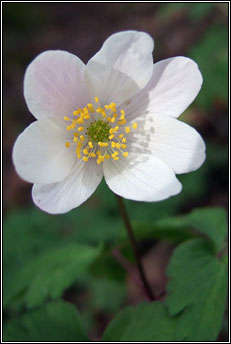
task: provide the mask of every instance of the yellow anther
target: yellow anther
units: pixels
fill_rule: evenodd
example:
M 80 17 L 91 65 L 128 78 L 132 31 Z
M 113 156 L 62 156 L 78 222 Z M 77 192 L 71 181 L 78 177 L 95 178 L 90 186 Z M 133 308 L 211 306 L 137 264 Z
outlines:
M 110 156 L 114 157 L 118 155 L 119 153 L 120 152 L 116 151 Z
M 124 135 L 122 134 L 121 133 L 118 137 L 121 139 L 122 139 Z
M 96 110 L 97 113 L 102 113 L 103 109 L 100 107 L 99 106 Z
M 130 128 L 129 127 L 125 127 L 125 132 L 128 133 L 130 132 Z
M 100 164 L 101 162 L 101 160 L 99 159 L 97 159 L 97 164 Z
M 123 144 L 124 142 L 125 144 L 126 140 L 125 136 L 122 140 Z
M 120 120 L 124 120 L 125 119 L 125 115 L 123 113 L 120 117 Z
M 105 157 L 106 159 L 110 159 L 110 154 L 106 154 Z
M 114 155 L 113 160 L 119 160 L 119 157 L 115 156 Z
M 65 115 L 64 120 L 69 121 L 70 119 L 70 118 L 66 116 Z
M 80 124 L 84 123 L 84 120 L 82 116 L 81 118 L 80 118 L 76 121 L 79 125 Z
M 126 119 L 124 119 L 117 122 L 117 124 L 121 126 L 122 125 L 126 124 Z
M 95 153 L 91 153 L 90 152 L 89 157 L 96 157 L 96 154 Z
M 79 108 L 75 111 L 73 111 L 73 115 L 79 115 L 80 114 L 82 110 Z
M 112 140 L 113 139 L 115 135 L 113 134 L 109 136 L 109 140 Z
M 74 133 L 74 137 L 78 137 L 79 134 L 78 133 Z
M 66 130 L 70 131 L 72 129 L 71 126 L 67 126 Z
M 125 112 L 122 108 L 120 111 L 121 115 L 125 116 Z
M 99 160 L 104 161 L 104 156 L 100 155 L 99 154 L 98 159 L 101 159 Z
M 121 145 L 118 143 L 115 144 L 116 148 L 120 149 Z
M 107 147 L 108 145 L 109 144 L 105 142 L 104 144 L 103 142 L 103 147 Z
M 90 103 L 88 104 L 87 105 L 90 112 L 95 112 L 93 105 L 93 104 Z
M 83 153 L 86 155 L 90 154 L 89 153 L 87 149 L 83 149 Z
M 65 145 L 68 149 L 70 146 L 70 142 L 66 142 Z
M 133 129 L 137 129 L 137 125 L 138 126 L 136 122 L 134 123 L 133 123 L 132 127 Z
M 111 143 L 111 147 L 114 148 L 115 148 L 116 144 L 113 140 Z
M 74 135 L 73 142 L 78 142 L 78 138 L 75 136 Z
M 128 155 L 128 152 L 124 152 L 123 155 L 125 157 L 129 156 Z
M 105 109 L 109 110 L 109 106 L 107 105 L 103 106 L 105 107 Z
M 99 103 L 99 98 L 98 97 L 94 97 L 96 103 Z
M 102 153 L 100 151 L 96 151 L 96 153 L 98 156 Z
M 111 122 L 114 123 L 116 119 L 114 116 L 111 118 Z
M 119 128 L 119 126 L 115 126 L 114 128 L 114 132 L 116 132 Z
M 110 122 L 112 121 L 112 118 L 111 117 L 107 117 L 107 121 Z
M 126 144 L 121 144 L 121 148 L 124 149 L 126 148 Z
M 85 114 L 83 117 L 85 120 L 90 119 L 92 117 L 88 114 Z
M 109 131 L 109 134 L 113 134 L 114 133 L 114 129 L 112 127 Z
M 84 127 L 79 127 L 78 130 L 80 132 L 84 130 Z
M 85 137 L 82 135 L 80 135 L 80 140 L 83 141 L 85 140 Z
M 99 141 L 98 144 L 100 147 L 103 147 L 103 143 Z
M 93 145 L 91 141 L 89 141 L 88 144 L 90 148 L 93 148 Z
M 88 161 L 88 157 L 85 157 L 85 156 L 81 159 L 86 162 Z

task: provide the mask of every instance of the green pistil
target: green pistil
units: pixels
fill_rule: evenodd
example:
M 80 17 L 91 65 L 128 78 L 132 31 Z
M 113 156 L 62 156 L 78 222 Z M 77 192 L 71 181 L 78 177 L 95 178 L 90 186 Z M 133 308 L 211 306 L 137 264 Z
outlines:
M 103 142 L 108 141 L 109 137 L 109 131 L 111 128 L 111 126 L 106 122 L 102 120 L 98 120 L 93 122 L 92 122 L 87 129 L 87 131 L 86 132 L 90 140 L 94 142 Z

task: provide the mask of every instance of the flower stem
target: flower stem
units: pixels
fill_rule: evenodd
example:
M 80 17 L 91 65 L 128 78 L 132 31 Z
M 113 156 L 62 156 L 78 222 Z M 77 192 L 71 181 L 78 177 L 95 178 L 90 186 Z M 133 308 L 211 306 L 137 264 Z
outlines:
M 138 251 L 137 244 L 134 235 L 132 227 L 122 198 L 119 196 L 115 194 L 120 211 L 122 217 L 126 228 L 131 245 L 136 261 L 137 266 L 139 271 L 142 282 L 148 297 L 152 301 L 156 300 L 155 299 L 146 277 L 142 264 L 140 255 Z

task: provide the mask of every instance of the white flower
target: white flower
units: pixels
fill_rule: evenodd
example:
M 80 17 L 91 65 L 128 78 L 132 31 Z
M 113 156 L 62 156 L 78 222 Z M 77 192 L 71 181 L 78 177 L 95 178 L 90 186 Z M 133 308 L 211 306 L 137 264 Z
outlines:
M 32 191 L 33 200 L 38 207 L 47 212 L 54 214 L 67 212 L 83 203 L 91 196 L 104 176 L 107 184 L 113 192 L 128 199 L 140 201 L 159 201 L 179 193 L 182 187 L 175 174 L 190 172 L 200 167 L 205 158 L 205 145 L 199 134 L 191 127 L 176 119 L 192 102 L 201 88 L 202 77 L 196 63 L 185 57 L 174 57 L 153 64 L 152 52 L 154 45 L 152 38 L 146 33 L 134 31 L 127 31 L 114 34 L 107 39 L 100 50 L 86 65 L 77 57 L 65 51 L 46 51 L 33 60 L 27 69 L 24 82 L 24 95 L 29 109 L 37 120 L 27 127 L 17 138 L 13 151 L 13 160 L 17 173 L 25 180 L 34 184 Z

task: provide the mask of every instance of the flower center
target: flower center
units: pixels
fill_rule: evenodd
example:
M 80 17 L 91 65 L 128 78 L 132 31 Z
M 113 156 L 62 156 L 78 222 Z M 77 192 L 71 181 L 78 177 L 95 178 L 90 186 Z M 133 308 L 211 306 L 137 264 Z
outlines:
M 87 129 L 86 133 L 90 140 L 90 141 L 97 142 L 101 142 L 108 141 L 109 139 L 109 132 L 111 128 L 111 127 L 106 121 L 99 119 L 100 120 L 93 121 L 89 126 Z
M 73 112 L 73 119 L 66 116 L 63 119 L 71 123 L 65 129 L 73 132 L 73 139 L 65 143 L 66 147 L 69 148 L 72 144 L 76 144 L 76 156 L 86 162 L 91 158 L 97 158 L 97 163 L 100 164 L 106 159 L 119 160 L 120 156 L 128 157 L 128 152 L 124 150 L 126 149 L 126 136 L 130 133 L 131 129 L 137 129 L 137 123 L 134 123 L 130 126 L 125 126 L 126 122 L 124 110 L 120 110 L 120 115 L 117 113 L 116 104 L 112 102 L 108 105 L 101 106 L 98 97 L 95 97 L 95 106 L 89 102 L 85 108 L 79 108 Z

